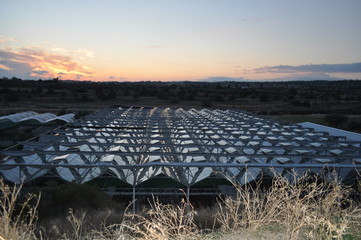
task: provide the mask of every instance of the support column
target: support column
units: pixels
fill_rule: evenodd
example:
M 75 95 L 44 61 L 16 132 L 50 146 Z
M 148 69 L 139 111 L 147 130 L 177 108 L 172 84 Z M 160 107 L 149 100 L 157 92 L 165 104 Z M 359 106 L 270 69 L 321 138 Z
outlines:
M 133 213 L 135 213 L 136 209 L 136 205 L 135 201 L 136 201 L 135 189 L 135 185 L 133 185 L 133 199 L 132 203 L 133 207 Z
M 23 182 L 22 179 L 21 172 L 21 168 L 19 165 L 19 185 Z

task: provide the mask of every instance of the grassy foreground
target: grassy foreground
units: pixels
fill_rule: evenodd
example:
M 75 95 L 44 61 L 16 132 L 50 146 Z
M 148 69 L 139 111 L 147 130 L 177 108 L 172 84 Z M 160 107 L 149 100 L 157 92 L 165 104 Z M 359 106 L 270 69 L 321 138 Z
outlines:
M 196 209 L 182 201 L 178 206 L 163 204 L 154 198 L 149 207 L 134 214 L 128 209 L 119 213 L 113 209 L 100 209 L 95 211 L 75 210 L 71 209 L 62 216 L 58 216 L 43 223 L 37 222 L 37 209 L 41 195 L 31 194 L 23 197 L 20 193 L 21 187 L 9 187 L 0 178 L 0 239 L 17 239 L 21 240 L 40 239 L 75 239 L 79 240 L 96 239 L 210 239 L 345 239 L 361 239 L 361 214 L 360 203 L 350 198 L 351 191 L 356 190 L 342 185 L 335 180 L 329 181 L 322 180 L 313 176 L 304 176 L 295 184 L 290 184 L 286 178 L 276 177 L 269 188 L 263 189 L 260 182 L 250 186 L 236 186 L 238 196 L 219 199 L 215 206 L 210 208 Z M 22 204 L 17 201 L 21 198 Z

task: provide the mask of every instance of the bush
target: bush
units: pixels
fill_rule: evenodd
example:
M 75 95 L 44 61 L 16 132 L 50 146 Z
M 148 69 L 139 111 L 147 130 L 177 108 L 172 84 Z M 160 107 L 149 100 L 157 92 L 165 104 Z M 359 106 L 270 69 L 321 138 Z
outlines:
M 347 116 L 339 114 L 327 114 L 324 118 L 325 121 L 330 125 L 337 128 L 339 125 L 345 122 L 347 122 L 348 119 Z
M 311 105 L 309 101 L 302 101 L 298 100 L 294 100 L 289 103 L 294 106 L 305 107 L 309 108 Z
M 57 113 L 58 116 L 60 116 L 68 113 L 69 112 L 65 109 L 60 109 Z
M 201 103 L 202 107 L 207 108 L 211 108 L 213 105 L 211 100 L 209 99 L 203 99 Z
M 260 96 L 259 94 L 259 99 L 261 102 L 265 102 L 269 100 L 269 98 L 268 94 L 264 93 L 263 92 Z
M 224 100 L 224 96 L 221 94 L 214 94 L 216 95 L 212 95 L 212 100 L 219 102 L 223 102 Z
M 177 98 L 171 98 L 170 101 L 170 103 L 177 104 L 179 103 L 179 99 Z
M 20 94 L 18 92 L 11 90 L 9 90 L 9 92 L 5 94 L 5 100 L 10 102 L 14 102 L 19 101 L 20 97 Z
M 92 113 L 92 111 L 84 110 L 80 110 L 75 114 L 75 118 L 78 119 L 83 117 Z
M 105 208 L 118 207 L 118 205 L 113 201 L 111 197 L 97 188 L 93 186 L 85 184 L 70 183 L 57 185 L 54 183 L 50 183 L 41 189 L 43 197 L 39 205 L 39 216 L 44 217 L 57 215 L 66 212 L 69 208 L 74 209 L 101 209 Z
M 356 130 L 361 131 L 361 121 L 357 121 L 353 120 L 354 121 L 350 121 L 347 125 L 348 129 L 355 131 Z

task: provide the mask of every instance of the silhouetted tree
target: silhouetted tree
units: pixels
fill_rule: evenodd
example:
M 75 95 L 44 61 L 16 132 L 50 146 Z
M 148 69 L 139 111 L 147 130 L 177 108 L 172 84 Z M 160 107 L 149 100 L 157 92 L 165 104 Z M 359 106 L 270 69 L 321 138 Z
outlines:
M 202 107 L 207 108 L 213 107 L 211 106 L 213 105 L 211 99 L 203 99 L 201 103 L 202 103 Z
M 341 124 L 347 121 L 348 120 L 347 116 L 339 114 L 327 114 L 324 118 L 325 121 L 332 126 L 337 127 L 338 127 L 340 123 Z
M 361 121 L 357 121 L 353 120 L 354 121 L 350 121 L 347 125 L 348 129 L 352 130 L 353 131 L 358 130 L 356 131 L 361 131 Z
M 8 90 L 10 91 L 6 94 L 5 95 L 5 100 L 7 101 L 14 102 L 19 100 L 20 98 L 20 94 L 17 92 L 12 90 Z
M 259 96 L 259 100 L 263 102 L 265 102 L 269 100 L 269 98 L 268 94 L 264 93 L 263 93 Z

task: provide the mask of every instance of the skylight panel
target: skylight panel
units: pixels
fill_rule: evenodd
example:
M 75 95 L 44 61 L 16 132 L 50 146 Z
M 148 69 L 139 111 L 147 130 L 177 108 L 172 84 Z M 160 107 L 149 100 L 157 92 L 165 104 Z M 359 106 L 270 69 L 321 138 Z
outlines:
M 343 151 L 339 149 L 333 149 L 328 151 L 333 155 L 341 155 L 339 154 L 343 153 Z
M 232 154 L 238 151 L 236 149 L 232 147 L 229 147 L 225 149 L 228 153 Z
M 199 148 L 197 147 L 190 147 L 192 148 L 188 148 L 189 152 L 195 152 L 199 151 Z
M 332 160 L 328 158 L 316 158 L 315 160 L 318 162 L 323 164 L 332 162 Z
M 261 148 L 260 151 L 261 152 L 265 154 L 269 154 L 274 153 L 274 150 L 265 148 Z
M 296 153 L 299 154 L 308 154 L 311 152 L 309 150 L 305 150 L 300 149 L 296 150 Z
M 282 164 L 288 163 L 291 162 L 290 158 L 282 157 L 275 157 L 274 160 Z
M 227 145 L 227 142 L 223 140 L 219 140 L 221 141 L 217 141 L 217 144 L 222 145 L 222 146 Z
M 245 163 L 250 162 L 250 159 L 248 157 L 242 156 L 237 156 L 239 157 L 235 157 L 235 162 L 241 163 Z
M 315 142 L 314 143 L 310 143 L 311 146 L 314 147 L 320 147 L 323 145 L 321 143 Z

